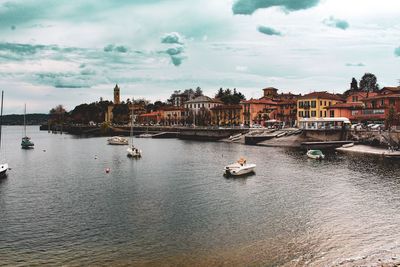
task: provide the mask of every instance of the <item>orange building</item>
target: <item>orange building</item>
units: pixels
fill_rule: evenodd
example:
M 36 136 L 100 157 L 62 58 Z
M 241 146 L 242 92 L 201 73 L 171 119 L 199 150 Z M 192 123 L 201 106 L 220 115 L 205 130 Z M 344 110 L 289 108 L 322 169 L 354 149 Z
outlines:
M 239 105 L 221 105 L 211 108 L 211 124 L 221 126 L 219 125 L 226 126 L 238 126 L 242 123 L 243 119 L 242 105 L 237 104 Z
M 142 114 L 138 116 L 138 120 L 140 124 L 150 125 L 161 124 L 163 121 L 164 113 L 161 109 L 160 111 L 155 111 L 148 113 Z
M 264 126 L 267 120 L 277 119 L 277 108 L 278 110 L 277 104 L 275 101 L 268 99 L 249 99 L 251 100 L 246 100 L 239 102 L 242 107 L 243 115 L 243 121 L 244 125 L 251 126 L 256 123 Z
M 163 122 L 162 120 L 163 125 L 176 125 L 183 124 L 184 116 L 184 108 L 176 106 L 169 106 L 161 108 L 163 109 Z

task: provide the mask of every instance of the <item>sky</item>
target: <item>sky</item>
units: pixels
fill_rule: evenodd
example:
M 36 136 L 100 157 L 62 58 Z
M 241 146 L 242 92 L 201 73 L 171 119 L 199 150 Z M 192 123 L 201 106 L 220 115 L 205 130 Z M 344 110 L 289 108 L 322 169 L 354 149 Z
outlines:
M 22 113 L 26 102 L 28 113 L 46 112 L 60 103 L 70 110 L 79 104 L 97 101 L 101 98 L 112 100 L 113 89 L 116 83 L 120 86 L 122 100 L 144 98 L 154 101 L 168 99 L 173 91 L 201 87 L 206 95 L 214 96 L 219 88 L 236 88 L 248 98 L 259 98 L 262 94 L 261 89 L 270 86 L 278 88 L 280 92 L 307 93 L 314 91 L 344 92 L 348 88 L 352 78 L 360 79 L 364 73 L 369 72 L 376 74 L 380 86 L 398 86 L 400 77 L 400 1 L 396 0 L 185 0 L 26 0 L 0 0 L 0 89 L 5 91 L 5 114 Z

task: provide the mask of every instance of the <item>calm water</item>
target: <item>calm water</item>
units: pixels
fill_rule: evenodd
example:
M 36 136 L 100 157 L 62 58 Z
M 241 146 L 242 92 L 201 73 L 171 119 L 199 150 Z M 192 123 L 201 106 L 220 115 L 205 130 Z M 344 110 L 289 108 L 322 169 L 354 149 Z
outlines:
M 196 142 L 176 140 L 135 139 L 135 144 L 145 152 L 141 160 L 132 160 L 126 157 L 126 147 L 106 145 L 106 138 L 83 138 L 39 132 L 38 127 L 29 127 L 29 133 L 36 145 L 34 150 L 21 150 L 19 144 L 23 127 L 4 127 L 2 157 L 5 156 L 11 168 L 7 179 L 0 180 L 0 265 L 172 265 L 316 265 L 352 264 L 378 260 L 395 261 L 400 254 L 400 165 L 373 158 L 329 154 L 327 160 L 320 162 L 308 160 L 302 151 L 268 148 L 211 142 Z M 240 179 L 227 179 L 222 176 L 222 167 L 243 155 L 258 165 L 256 175 Z M 106 168 L 112 168 L 109 174 L 104 173 Z

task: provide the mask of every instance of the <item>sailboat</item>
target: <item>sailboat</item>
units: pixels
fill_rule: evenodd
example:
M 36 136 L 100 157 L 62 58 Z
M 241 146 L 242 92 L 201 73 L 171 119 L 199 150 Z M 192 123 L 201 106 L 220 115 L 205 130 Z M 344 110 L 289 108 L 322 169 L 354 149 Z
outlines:
M 0 120 L 0 150 L 1 148 L 1 136 L 2 124 L 3 106 L 3 101 L 4 91 L 2 91 L 1 102 Z M 0 178 L 2 178 L 6 176 L 6 173 L 8 169 L 8 163 L 1 163 L 0 166 Z
M 142 151 L 137 148 L 134 147 L 133 142 L 133 132 L 134 118 L 133 109 L 132 111 L 132 118 L 130 132 L 130 142 L 129 146 L 127 150 L 127 155 L 128 157 L 137 158 L 141 157 L 141 155 Z
M 27 136 L 26 131 L 26 105 L 25 103 L 24 116 L 24 137 L 22 139 L 21 143 L 21 147 L 24 149 L 29 149 L 34 147 L 34 143 L 32 142 L 30 137 Z

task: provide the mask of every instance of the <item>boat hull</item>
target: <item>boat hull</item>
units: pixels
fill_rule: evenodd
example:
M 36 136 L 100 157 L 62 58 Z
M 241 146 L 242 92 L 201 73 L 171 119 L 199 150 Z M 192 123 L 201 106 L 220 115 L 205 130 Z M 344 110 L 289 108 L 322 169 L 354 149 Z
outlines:
M 246 164 L 242 165 L 238 164 L 233 164 L 225 167 L 224 172 L 225 175 L 230 176 L 240 176 L 252 173 L 254 173 L 254 170 L 256 166 L 255 164 Z
M 323 153 L 319 154 L 313 154 L 313 151 L 311 150 L 307 152 L 307 157 L 313 159 L 321 160 L 325 158 L 325 155 L 321 154 Z
M 8 164 L 6 163 L 2 164 L 0 166 L 0 178 L 2 178 L 6 177 L 8 168 Z

